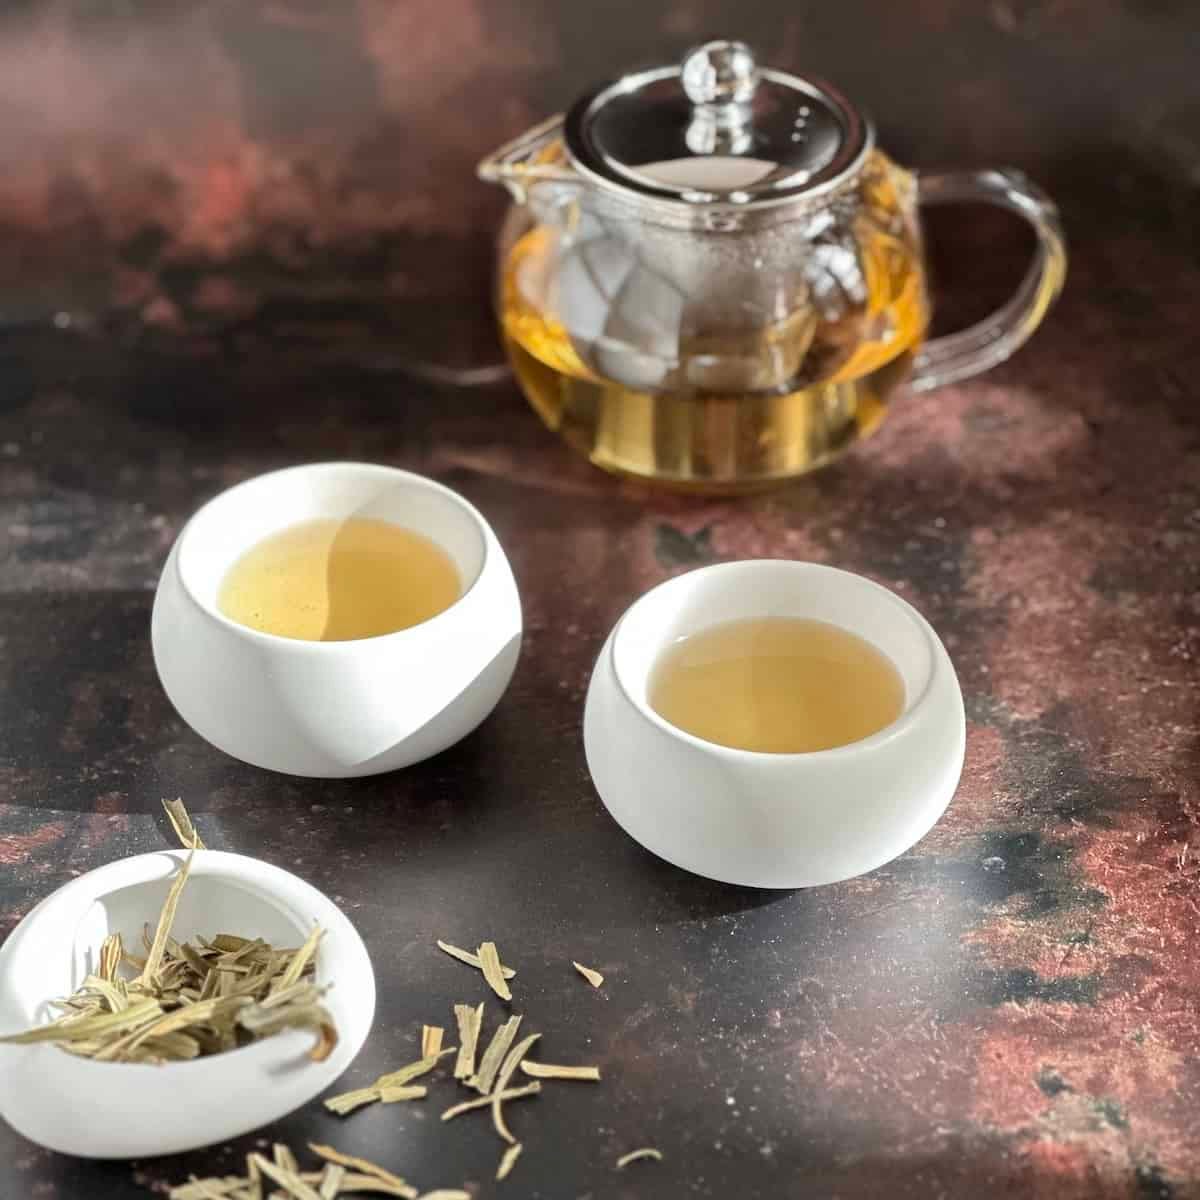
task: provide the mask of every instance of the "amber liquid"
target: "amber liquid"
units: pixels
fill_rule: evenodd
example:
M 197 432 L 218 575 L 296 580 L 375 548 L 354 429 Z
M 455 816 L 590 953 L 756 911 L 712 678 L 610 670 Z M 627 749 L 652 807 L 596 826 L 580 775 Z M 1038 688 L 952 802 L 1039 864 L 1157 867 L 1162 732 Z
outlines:
M 771 753 L 798 753 L 825 750 L 861 740 L 891 724 L 903 711 L 905 696 L 903 680 L 890 660 L 867 641 L 837 626 L 817 620 L 770 617 L 722 623 L 677 642 L 664 653 L 653 669 L 648 692 L 649 705 L 670 724 L 707 741 L 742 750 Z
M 218 609 L 227 617 L 254 630 L 278 636 L 313 641 L 343 641 L 384 635 L 419 624 L 450 607 L 462 593 L 457 567 L 443 549 L 419 533 L 382 520 L 355 517 L 344 520 L 320 519 L 302 522 L 271 535 L 250 548 L 232 566 L 219 586 Z
M 865 169 L 846 230 L 848 250 L 830 271 L 831 291 L 847 285 L 840 299 L 798 297 L 791 312 L 767 327 L 714 339 L 701 336 L 682 350 L 696 361 L 725 354 L 740 363 L 761 361 L 769 386 L 732 389 L 686 386 L 670 378 L 661 386 L 642 390 L 605 377 L 555 311 L 546 281 L 555 275 L 559 233 L 537 226 L 514 243 L 503 266 L 499 302 L 503 337 L 514 371 L 532 405 L 546 423 L 601 468 L 705 492 L 743 490 L 783 480 L 825 463 L 879 425 L 891 392 L 906 376 L 929 322 L 912 178 L 876 152 Z

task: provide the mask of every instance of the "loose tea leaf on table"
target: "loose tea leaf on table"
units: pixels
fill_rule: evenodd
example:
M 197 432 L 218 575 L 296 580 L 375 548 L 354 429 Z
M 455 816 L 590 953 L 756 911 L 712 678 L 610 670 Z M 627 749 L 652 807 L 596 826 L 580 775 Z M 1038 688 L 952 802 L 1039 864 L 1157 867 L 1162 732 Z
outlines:
M 575 961 L 571 961 L 574 968 L 595 988 L 599 988 L 603 984 L 604 976 L 600 973 Z
M 630 1152 L 620 1157 L 615 1165 L 620 1169 L 634 1162 L 647 1159 L 662 1161 L 663 1157 L 662 1153 L 655 1148 L 645 1147 Z
M 497 949 L 493 942 L 484 942 L 479 947 L 478 954 L 481 969 L 486 981 L 498 997 L 506 1001 L 511 1001 L 512 995 L 504 976 Z
M 438 939 L 436 943 L 439 949 L 460 961 L 481 970 L 482 965 L 478 955 Z M 515 977 L 516 973 L 514 969 L 501 965 L 502 976 L 507 980 Z
M 495 1177 L 497 1181 L 503 1181 L 509 1175 L 522 1151 L 523 1147 L 521 1143 L 514 1143 L 507 1148 L 501 1158 Z
M 599 1069 L 595 1066 L 576 1066 L 547 1064 L 526 1060 L 520 1063 L 520 1068 L 524 1074 L 541 1079 L 600 1081 Z
M 474 1074 L 476 1050 L 482 1023 L 484 1008 L 482 1003 L 475 1008 L 460 1004 L 453 1005 L 459 1032 L 459 1049 L 453 1073 L 455 1078 L 462 1080 L 468 1079 Z

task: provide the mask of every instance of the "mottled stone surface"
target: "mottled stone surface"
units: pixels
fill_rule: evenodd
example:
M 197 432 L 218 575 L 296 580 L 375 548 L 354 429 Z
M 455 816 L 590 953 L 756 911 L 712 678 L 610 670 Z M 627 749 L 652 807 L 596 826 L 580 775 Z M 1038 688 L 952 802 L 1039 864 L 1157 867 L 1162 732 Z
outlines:
M 471 158 L 604 72 L 731 22 L 729 4 L 619 6 L 603 22 L 556 4 L 296 4 L 96 5 L 77 2 L 14 5 L 0 34 L 0 101 L 10 130 L 0 191 L 3 256 L 2 312 L 23 322 L 0 333 L 0 937 L 50 891 L 90 867 L 167 842 L 159 797 L 182 795 L 210 845 L 263 856 L 335 895 L 367 939 L 382 988 L 375 1029 L 346 1086 L 414 1056 L 418 1027 L 483 991 L 431 943 L 496 937 L 519 969 L 517 1007 L 544 1036 L 545 1058 L 599 1062 L 604 1084 L 561 1088 L 511 1115 L 527 1151 L 506 1186 L 491 1183 L 500 1146 L 484 1118 L 439 1123 L 440 1099 L 361 1112 L 341 1123 L 312 1105 L 261 1136 L 326 1141 L 382 1161 L 427 1187 L 467 1182 L 477 1197 L 761 1196 L 1178 1200 L 1200 1197 L 1200 673 L 1200 425 L 1195 317 L 1200 310 L 1194 12 L 1180 3 L 964 2 L 765 6 L 748 30 L 797 66 L 814 62 L 880 113 L 893 145 L 921 161 L 1016 161 L 1062 195 L 1074 261 L 1066 294 L 1039 337 L 1011 363 L 965 386 L 899 400 L 878 435 L 841 464 L 784 491 L 734 502 L 665 497 L 596 473 L 542 429 L 510 384 L 459 390 L 420 379 L 433 366 L 495 359 L 485 311 L 490 202 L 466 177 Z M 590 664 L 613 620 L 648 585 L 702 562 L 756 555 L 807 557 L 864 572 L 909 596 L 942 633 L 961 674 L 969 715 L 967 769 L 947 817 L 910 854 L 862 879 L 809 892 L 759 893 L 709 884 L 656 862 L 611 823 L 589 784 L 579 735 Z M 510 692 L 479 732 L 432 762 L 377 780 L 326 783 L 274 777 L 227 759 L 182 727 L 157 686 L 147 640 L 152 588 L 170 542 L 191 510 L 222 487 L 274 466 L 343 456 L 427 471 L 483 509 L 510 553 L 527 608 L 526 648 Z M 150 1163 L 87 1164 L 45 1153 L 0 1127 L 0 1195 L 124 1200 L 187 1175 L 231 1169 L 241 1145 Z M 1007 223 L 939 212 L 935 250 L 947 324 L 979 311 L 1014 280 L 1026 245 Z M 56 309 L 81 314 L 88 335 L 58 334 L 39 318 Z M 618 1154 L 656 1144 L 667 1159 L 614 1174 Z M 607 974 L 599 993 L 573 975 L 571 957 Z

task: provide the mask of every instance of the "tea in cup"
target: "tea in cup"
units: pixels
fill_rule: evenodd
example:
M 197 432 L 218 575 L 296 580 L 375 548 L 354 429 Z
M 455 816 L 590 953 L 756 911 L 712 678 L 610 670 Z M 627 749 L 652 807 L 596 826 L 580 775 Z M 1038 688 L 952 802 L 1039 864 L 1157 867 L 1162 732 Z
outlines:
M 254 478 L 219 495 L 193 515 L 172 548 L 155 597 L 151 636 L 156 666 L 167 695 L 185 721 L 209 742 L 248 763 L 292 774 L 316 777 L 360 776 L 396 769 L 429 757 L 464 737 L 491 712 L 509 683 L 519 654 L 522 627 L 519 598 L 507 557 L 486 521 L 465 499 L 433 481 L 392 467 L 355 463 L 330 463 L 290 468 Z

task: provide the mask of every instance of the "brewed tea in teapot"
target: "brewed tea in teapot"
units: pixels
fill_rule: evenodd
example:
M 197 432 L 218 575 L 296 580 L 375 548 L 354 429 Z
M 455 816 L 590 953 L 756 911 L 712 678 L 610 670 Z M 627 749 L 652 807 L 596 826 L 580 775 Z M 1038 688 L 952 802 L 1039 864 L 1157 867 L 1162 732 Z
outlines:
M 651 69 L 606 84 L 482 162 L 481 177 L 506 184 L 515 200 L 501 235 L 498 304 L 502 336 L 519 383 L 543 420 L 599 467 L 692 490 L 736 492 L 783 481 L 831 460 L 876 427 L 900 383 L 923 389 L 963 378 L 1001 362 L 1030 335 L 1062 286 L 1066 253 L 1053 204 L 1015 171 L 912 173 L 897 165 L 875 146 L 872 128 L 859 111 L 829 85 L 760 66 L 741 43 L 713 42 L 691 53 L 681 65 Z M 972 200 L 997 203 L 1026 217 L 1039 235 L 1035 260 L 1010 303 L 977 325 L 946 338 L 927 339 L 930 313 L 918 215 L 920 203 Z

